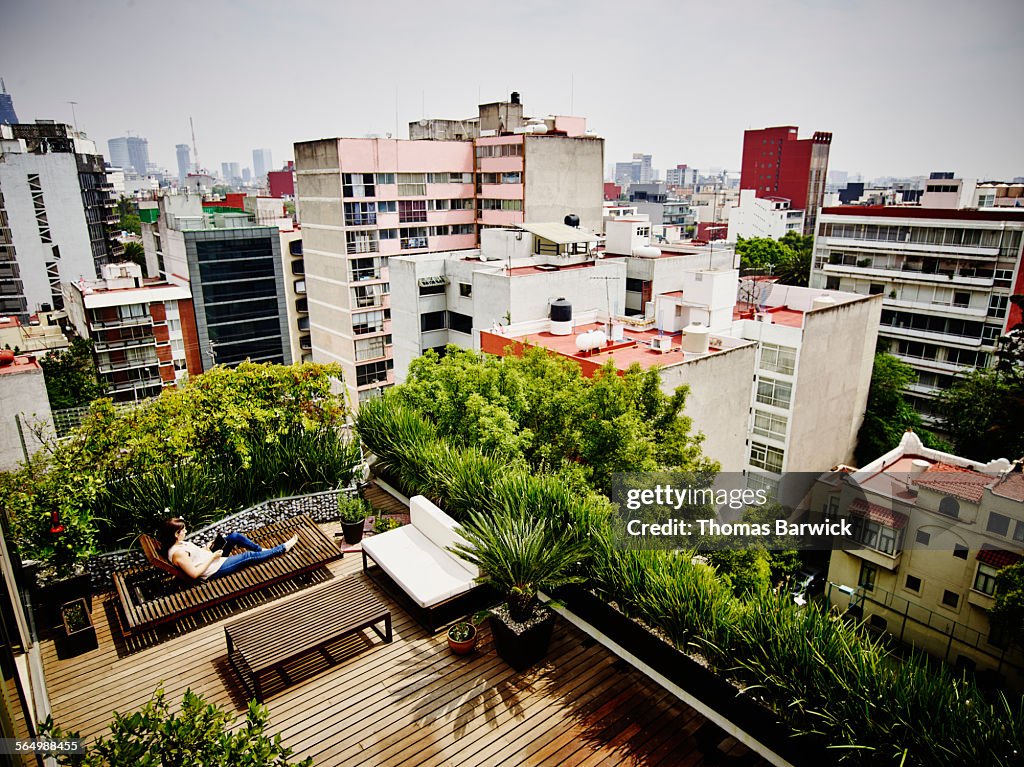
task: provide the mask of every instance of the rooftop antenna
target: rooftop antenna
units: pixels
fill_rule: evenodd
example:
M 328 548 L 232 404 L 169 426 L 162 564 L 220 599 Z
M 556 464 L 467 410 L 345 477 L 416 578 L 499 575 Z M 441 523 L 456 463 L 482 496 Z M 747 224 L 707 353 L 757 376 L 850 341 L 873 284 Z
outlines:
M 198 153 L 194 128 L 193 118 L 190 115 L 190 126 L 192 139 L 193 159 L 193 168 L 195 173 L 198 174 L 199 172 Z
M 7 93 L 6 89 L 5 84 L 2 78 L 0 78 L 0 92 L 4 93 L 5 94 Z
M 569 115 L 575 115 L 574 106 L 574 73 L 571 73 L 570 80 L 570 106 Z
M 76 133 L 78 132 L 77 119 L 76 115 L 75 108 L 78 102 L 76 101 L 67 101 L 71 106 L 75 131 Z

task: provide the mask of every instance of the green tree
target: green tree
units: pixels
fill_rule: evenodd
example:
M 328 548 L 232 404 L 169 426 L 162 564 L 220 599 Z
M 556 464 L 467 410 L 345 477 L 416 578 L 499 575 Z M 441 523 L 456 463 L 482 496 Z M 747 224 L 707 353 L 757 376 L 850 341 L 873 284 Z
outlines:
M 562 472 L 580 466 L 588 483 L 609 493 L 612 474 L 617 471 L 644 471 L 666 468 L 701 470 L 718 468 L 700 454 L 703 436 L 691 434 L 691 421 L 683 415 L 688 388 L 680 387 L 669 397 L 661 391 L 658 370 L 632 367 L 620 376 L 612 364 L 604 367 L 592 378 L 583 377 L 577 364 L 533 348 L 522 356 L 494 357 L 450 347 L 442 359 L 431 351 L 411 364 L 406 384 L 395 388 L 393 397 L 421 413 L 437 426 L 440 434 L 458 444 L 477 447 L 510 461 L 523 461 L 535 470 Z
M 943 429 L 949 434 L 958 455 L 982 461 L 1003 457 L 1013 460 L 1024 456 L 1024 322 L 1018 322 L 1008 334 L 1000 339 L 996 367 L 989 369 L 978 369 L 962 377 L 939 398 L 939 405 L 943 420 Z M 1014 306 L 1024 311 L 1024 296 L 1016 295 L 1011 297 Z
M 922 427 L 921 417 L 904 397 L 904 389 L 918 379 L 912 367 L 889 354 L 880 353 L 875 356 L 865 415 L 859 432 L 855 456 L 858 463 L 863 465 L 880 456 L 897 446 L 906 430 L 911 429 L 918 433 L 924 444 L 935 447 L 946 447 L 943 443 Z
M 782 284 L 804 287 L 808 286 L 812 262 L 813 240 L 813 235 L 802 235 L 795 231 L 789 231 L 779 240 L 780 244 L 786 246 L 793 253 L 792 257 L 784 260 L 775 270 Z
M 297 762 L 288 761 L 293 752 L 282 744 L 280 735 L 266 735 L 269 713 L 266 707 L 250 700 L 244 723 L 236 725 L 236 717 L 187 689 L 179 712 L 171 712 L 162 689 L 158 689 L 151 700 L 138 711 L 128 715 L 116 713 L 110 727 L 110 736 L 89 743 L 85 754 L 57 756 L 57 764 L 90 767 L 181 767 L 200 765 L 208 767 L 242 765 L 249 767 L 311 767 L 313 763 L 311 756 Z M 41 728 L 41 737 L 50 740 L 78 739 L 78 734 L 60 730 L 48 719 Z
M 797 254 L 787 245 L 768 237 L 747 238 L 737 238 L 736 251 L 740 256 L 740 267 L 743 269 L 770 270 L 776 271 L 778 267 L 795 259 Z
M 995 603 L 989 613 L 991 624 L 1001 629 L 1003 633 L 1024 648 L 1024 560 L 1000 569 L 997 580 Z
M 124 258 L 127 260 L 139 265 L 142 269 L 145 275 L 145 253 L 143 245 L 140 242 L 132 241 L 124 243 Z
M 90 339 L 74 338 L 67 350 L 54 352 L 40 359 L 51 409 L 56 410 L 86 405 L 105 394 L 107 387 L 99 380 L 93 356 L 93 344 Z

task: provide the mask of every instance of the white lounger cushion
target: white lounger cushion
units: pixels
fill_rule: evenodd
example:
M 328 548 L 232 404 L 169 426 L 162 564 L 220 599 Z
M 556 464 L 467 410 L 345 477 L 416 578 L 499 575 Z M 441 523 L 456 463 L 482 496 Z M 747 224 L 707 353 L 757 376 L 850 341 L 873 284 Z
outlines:
M 470 590 L 476 585 L 477 568 L 448 551 L 447 547 L 465 541 L 455 530 L 456 522 L 423 496 L 415 496 L 410 501 L 410 524 L 363 540 L 362 549 L 375 562 L 421 607 L 430 607 Z

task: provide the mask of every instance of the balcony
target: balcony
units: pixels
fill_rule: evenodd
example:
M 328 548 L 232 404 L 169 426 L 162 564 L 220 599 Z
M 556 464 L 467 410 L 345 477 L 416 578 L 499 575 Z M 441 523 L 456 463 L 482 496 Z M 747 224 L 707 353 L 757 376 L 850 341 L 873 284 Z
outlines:
M 902 552 L 898 551 L 893 554 L 888 554 L 879 550 L 871 548 L 849 548 L 844 551 L 850 555 L 874 564 L 885 569 L 893 572 L 898 569 L 902 556 Z
M 361 635 L 329 646 L 333 663 L 314 657 L 306 668 L 289 667 L 293 684 L 267 689 L 272 728 L 294 752 L 293 762 L 311 756 L 317 767 L 363 766 L 392 767 L 414 763 L 487 767 L 504 764 L 731 764 L 767 767 L 767 763 L 665 689 L 624 663 L 567 621 L 559 621 L 546 662 L 520 675 L 497 658 L 486 625 L 475 653 L 463 658 L 450 653 L 444 633 L 428 634 L 399 605 L 367 582 L 367 586 L 393 614 L 394 643 L 368 647 Z M 97 625 L 98 649 L 74 658 L 60 658 L 52 640 L 42 642 L 42 661 L 55 721 L 91 740 L 105 734 L 114 711 L 134 712 L 163 684 L 168 702 L 176 709 L 186 688 L 201 692 L 210 701 L 244 717 L 248 695 L 227 660 L 223 625 L 246 612 L 236 607 L 190 619 L 193 628 L 123 638 L 114 615 L 115 597 L 108 595 L 96 599 L 92 616 Z M 362 579 L 360 558 L 348 556 L 329 565 L 330 576 Z
M 101 358 L 98 362 L 97 368 L 100 373 L 110 373 L 118 371 L 155 366 L 159 365 L 159 360 L 156 354 L 151 355 L 147 354 L 138 359 L 131 360 L 115 361 L 105 360 Z
M 889 241 L 847 239 L 833 236 L 819 238 L 818 245 L 825 245 L 830 248 L 843 251 L 854 250 L 862 250 L 869 253 L 881 253 L 904 254 L 909 252 L 918 253 L 924 256 L 937 254 L 949 256 L 981 258 L 991 259 L 998 256 L 998 247 L 951 246 Z
M 991 610 L 995 603 L 995 597 L 986 594 L 971 587 L 967 593 L 967 599 L 968 603 L 986 611 Z
M 957 345 L 972 348 L 978 348 L 984 345 L 983 339 L 979 337 L 958 335 L 950 333 L 942 333 L 931 331 L 918 330 L 907 327 L 885 324 L 879 324 L 879 334 L 883 336 L 936 343 Z
M 120 318 L 102 321 L 92 321 L 89 326 L 94 330 L 99 330 L 111 328 L 143 326 L 153 324 L 153 319 L 151 315 L 145 315 L 140 317 L 130 317 Z
M 854 264 L 837 264 L 827 263 L 822 266 L 822 270 L 827 274 L 837 274 L 864 278 L 875 277 L 885 280 L 897 282 L 923 282 L 931 284 L 940 284 L 945 286 L 989 288 L 993 286 L 994 277 L 969 277 L 963 276 L 954 270 L 950 270 L 945 273 L 927 273 L 914 269 L 866 266 L 862 267 Z
M 156 346 L 156 339 L 152 336 L 137 338 L 126 338 L 106 340 L 95 339 L 94 344 L 94 349 L 97 353 L 146 346 Z

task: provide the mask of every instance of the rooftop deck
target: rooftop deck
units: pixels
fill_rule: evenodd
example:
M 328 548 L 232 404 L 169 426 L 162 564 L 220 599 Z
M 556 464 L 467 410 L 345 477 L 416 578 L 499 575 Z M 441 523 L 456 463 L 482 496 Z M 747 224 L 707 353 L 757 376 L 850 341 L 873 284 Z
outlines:
M 299 757 L 312 756 L 316 765 L 647 765 L 767 765 L 761 758 L 565 621 L 559 621 L 547 662 L 520 675 L 496 656 L 485 628 L 476 654 L 465 659 L 451 655 L 443 632 L 431 637 L 399 606 L 365 580 L 393 611 L 395 642 L 386 646 L 371 631 L 327 648 L 334 665 L 319 655 L 288 671 L 294 683 L 267 691 L 271 727 Z M 52 642 L 43 644 L 44 665 L 55 722 L 90 739 L 105 733 L 114 710 L 127 712 L 142 706 L 161 683 L 175 707 L 187 687 L 244 717 L 246 695 L 226 656 L 224 625 L 239 615 L 212 617 L 187 630 L 126 641 L 115 623 L 114 596 L 93 600 L 100 648 L 74 658 L 59 660 Z M 363 578 L 359 555 L 349 555 L 331 565 L 333 576 Z

